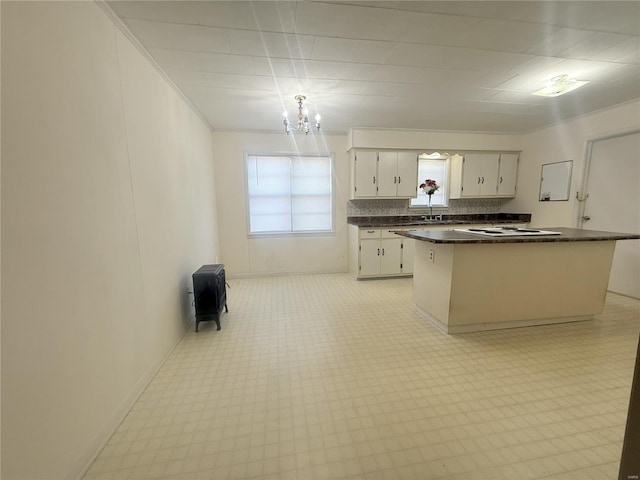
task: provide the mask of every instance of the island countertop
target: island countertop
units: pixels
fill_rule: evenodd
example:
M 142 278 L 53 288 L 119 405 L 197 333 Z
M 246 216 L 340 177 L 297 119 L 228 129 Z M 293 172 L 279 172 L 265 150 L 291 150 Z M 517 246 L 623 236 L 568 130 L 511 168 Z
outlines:
M 561 227 L 544 227 L 539 230 L 560 232 L 560 235 L 520 236 L 513 236 L 497 237 L 480 235 L 452 230 L 435 230 L 397 231 L 396 234 L 417 240 L 440 244 L 484 244 L 507 243 L 535 243 L 558 242 L 603 241 L 635 239 L 640 239 L 640 234 L 624 233 L 589 230 Z

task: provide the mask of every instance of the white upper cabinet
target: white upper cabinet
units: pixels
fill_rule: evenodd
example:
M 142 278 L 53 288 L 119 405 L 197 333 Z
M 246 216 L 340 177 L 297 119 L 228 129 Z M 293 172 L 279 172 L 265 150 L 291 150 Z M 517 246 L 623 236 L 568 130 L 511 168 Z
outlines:
M 378 155 L 378 170 L 379 180 L 377 196 L 382 197 L 395 197 L 397 190 L 397 152 L 380 152 Z
M 396 196 L 406 198 L 417 198 L 418 176 L 418 158 L 416 153 L 410 152 L 399 152 L 397 162 L 397 171 L 398 179 Z
M 376 197 L 377 193 L 377 165 L 378 163 L 377 152 L 359 152 L 355 154 L 354 163 L 354 197 L 359 198 L 365 198 Z
M 515 196 L 515 183 L 517 175 L 517 168 L 518 154 L 482 153 L 469 153 L 464 155 L 453 155 L 451 161 L 451 175 L 450 198 L 473 198 L 484 197 Z
M 417 194 L 417 182 L 418 160 L 416 152 L 375 152 L 361 151 L 353 153 L 353 174 L 354 180 L 353 185 L 352 198 L 415 198 Z
M 501 154 L 500 156 L 498 186 L 498 196 L 504 196 L 511 197 L 515 196 L 516 190 L 517 171 L 518 163 L 518 154 Z

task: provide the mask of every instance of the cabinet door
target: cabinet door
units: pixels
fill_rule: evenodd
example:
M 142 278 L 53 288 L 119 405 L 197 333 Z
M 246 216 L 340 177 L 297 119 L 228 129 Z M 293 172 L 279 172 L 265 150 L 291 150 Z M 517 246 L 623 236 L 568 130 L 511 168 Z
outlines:
M 450 160 L 450 169 L 449 192 L 449 199 L 460 199 L 463 195 L 462 186 L 463 174 L 463 163 L 464 157 L 459 154 L 452 154 Z
M 482 154 L 465 154 L 462 169 L 462 197 L 474 197 L 480 195 L 482 160 Z
M 402 240 L 398 237 L 393 239 L 382 239 L 380 242 L 381 251 L 380 262 L 380 274 L 401 274 L 401 246 Z
M 359 275 L 361 276 L 380 275 L 381 255 L 381 249 L 380 240 L 370 240 L 360 240 L 360 264 Z
M 402 273 L 410 274 L 413 273 L 413 269 L 415 248 L 415 244 L 416 240 L 410 238 L 402 237 Z
M 354 172 L 355 178 L 355 197 L 376 197 L 377 193 L 377 152 L 358 152 L 356 156 Z
M 483 196 L 497 196 L 499 164 L 499 154 L 484 154 L 482 160 L 481 172 L 480 195 Z
M 518 155 L 516 154 L 500 154 L 498 186 L 498 196 L 515 196 L 517 175 Z
M 417 180 L 418 168 L 418 159 L 416 154 L 412 152 L 399 152 L 397 158 L 397 171 L 398 179 L 396 196 L 406 198 L 416 198 L 417 194 L 418 178 Z
M 378 171 L 378 197 L 395 197 L 397 192 L 397 183 L 398 175 L 397 170 L 398 156 L 398 152 L 379 152 Z

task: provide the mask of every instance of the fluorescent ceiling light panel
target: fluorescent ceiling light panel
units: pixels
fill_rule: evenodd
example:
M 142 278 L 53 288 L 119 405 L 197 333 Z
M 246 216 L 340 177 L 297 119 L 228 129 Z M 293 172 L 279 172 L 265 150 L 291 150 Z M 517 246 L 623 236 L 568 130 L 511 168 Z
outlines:
M 541 89 L 531 93 L 534 95 L 549 97 L 555 97 L 570 92 L 590 82 L 588 81 L 579 81 L 566 75 L 561 75 L 551 79 L 548 84 L 548 85 Z

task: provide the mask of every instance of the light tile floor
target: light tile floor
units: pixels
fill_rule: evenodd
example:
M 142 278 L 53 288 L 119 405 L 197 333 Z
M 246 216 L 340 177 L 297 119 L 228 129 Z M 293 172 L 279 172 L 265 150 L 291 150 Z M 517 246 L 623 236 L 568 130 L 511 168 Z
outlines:
M 217 479 L 236 478 L 304 479 L 360 478 L 371 479 L 614 479 L 617 475 L 640 323 L 640 301 L 609 294 L 604 313 L 594 321 L 447 336 L 414 313 L 410 279 L 355 281 L 345 273 L 233 280 L 228 291 L 229 314 L 223 314 L 221 332 L 212 321 L 201 324 L 199 333 L 187 332 L 87 473 L 86 479 L 123 478 Z

